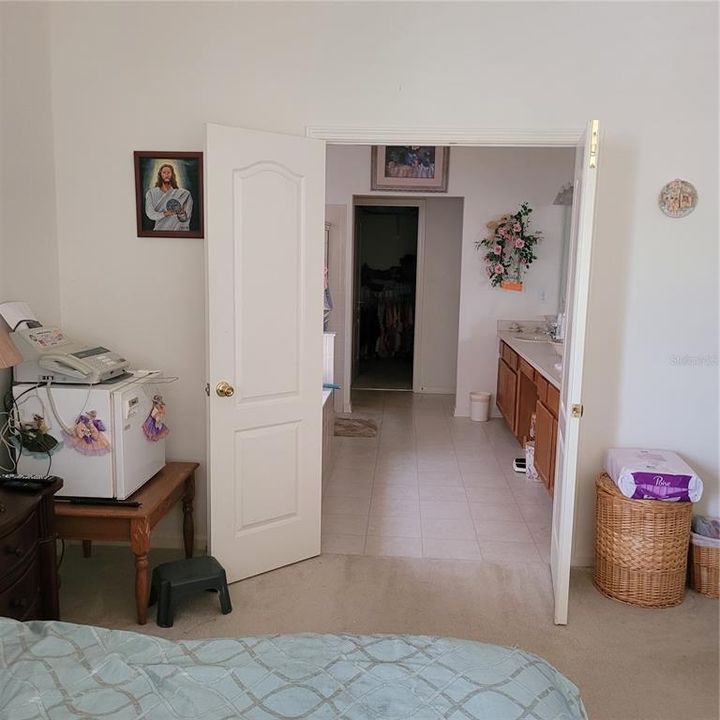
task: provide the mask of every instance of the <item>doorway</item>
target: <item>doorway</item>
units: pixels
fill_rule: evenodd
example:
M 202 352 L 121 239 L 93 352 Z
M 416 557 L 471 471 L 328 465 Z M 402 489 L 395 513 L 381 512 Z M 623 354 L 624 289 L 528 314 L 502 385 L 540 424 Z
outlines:
M 411 391 L 413 387 L 413 371 L 416 307 L 419 207 L 380 205 L 355 205 L 355 259 L 354 270 L 356 299 L 354 309 L 353 389 Z

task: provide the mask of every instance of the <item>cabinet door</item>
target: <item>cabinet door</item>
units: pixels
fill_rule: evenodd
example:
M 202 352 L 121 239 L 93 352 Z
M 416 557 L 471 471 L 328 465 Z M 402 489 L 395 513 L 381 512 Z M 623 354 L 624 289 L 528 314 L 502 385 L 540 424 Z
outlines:
M 517 382 L 517 375 L 507 364 L 501 357 L 498 363 L 498 383 L 496 404 L 512 431 L 515 432 L 516 410 Z
M 535 467 L 547 488 L 550 490 L 552 481 L 552 470 L 554 458 L 554 430 L 553 426 L 556 422 L 553 416 L 543 403 L 538 402 L 536 408 L 536 418 L 535 431 L 536 435 L 534 461 Z

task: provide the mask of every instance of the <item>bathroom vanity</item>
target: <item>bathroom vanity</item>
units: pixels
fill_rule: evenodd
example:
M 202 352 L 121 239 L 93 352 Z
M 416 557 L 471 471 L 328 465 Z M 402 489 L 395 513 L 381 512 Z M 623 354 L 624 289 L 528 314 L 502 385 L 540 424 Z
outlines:
M 496 405 L 519 443 L 523 448 L 529 434 L 532 415 L 535 414 L 535 467 L 549 493 L 553 494 L 561 373 L 556 367 L 559 357 L 549 341 L 520 339 L 516 333 L 500 331 L 498 335 L 499 341 L 498 375 L 496 398 Z

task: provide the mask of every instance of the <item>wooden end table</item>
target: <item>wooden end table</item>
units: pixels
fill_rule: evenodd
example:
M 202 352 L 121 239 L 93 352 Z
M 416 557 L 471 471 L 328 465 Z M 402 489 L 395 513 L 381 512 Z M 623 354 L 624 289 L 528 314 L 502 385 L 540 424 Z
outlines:
M 58 536 L 64 539 L 82 540 L 84 555 L 90 556 L 92 540 L 104 541 L 128 540 L 135 559 L 135 593 L 138 624 L 143 625 L 147 619 L 148 591 L 148 556 L 152 529 L 178 501 L 182 499 L 183 511 L 183 528 L 185 557 L 192 558 L 194 541 L 193 507 L 194 491 L 194 474 L 199 465 L 193 462 L 170 462 L 129 498 L 141 504 L 137 507 L 74 504 L 60 500 L 55 501 L 55 525 Z

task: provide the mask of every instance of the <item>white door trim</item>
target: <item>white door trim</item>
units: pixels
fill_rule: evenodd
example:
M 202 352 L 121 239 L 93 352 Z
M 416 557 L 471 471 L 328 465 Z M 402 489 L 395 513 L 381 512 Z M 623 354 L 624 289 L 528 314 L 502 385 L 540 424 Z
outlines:
M 414 320 L 413 375 L 412 392 L 417 393 L 421 392 L 422 362 L 421 344 L 423 301 L 425 234 L 425 221 L 426 203 L 424 198 L 376 196 L 353 196 L 353 216 L 357 206 L 381 206 L 418 207 L 418 222 L 416 256 L 416 286 Z M 356 240 L 354 229 L 351 241 L 353 263 L 355 258 L 354 249 Z M 353 217 L 353 229 L 356 227 Z M 353 281 L 355 276 L 353 268 Z M 351 311 L 355 312 L 356 308 Z
M 575 147 L 583 134 L 585 127 L 561 128 L 453 128 L 445 127 L 407 128 L 372 126 L 322 126 L 306 126 L 306 135 L 311 138 L 321 139 L 333 144 L 359 144 L 382 145 L 396 144 L 447 145 L 502 147 Z

